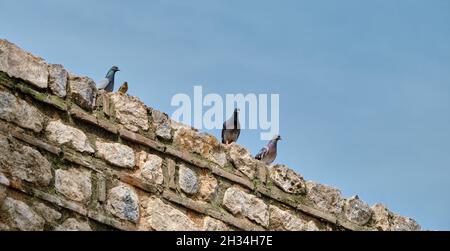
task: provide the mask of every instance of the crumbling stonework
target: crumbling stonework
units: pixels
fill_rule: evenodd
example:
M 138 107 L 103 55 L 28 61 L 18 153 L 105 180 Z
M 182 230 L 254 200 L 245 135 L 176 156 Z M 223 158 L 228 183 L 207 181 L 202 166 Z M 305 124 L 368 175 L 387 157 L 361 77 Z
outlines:
M 380 204 L 370 207 L 357 196 L 345 200 L 339 190 L 328 186 L 305 180 L 301 175 L 285 165 L 269 166 L 255 159 L 247 149 L 237 144 L 225 146 L 214 137 L 170 120 L 167 115 L 146 106 L 138 98 L 127 95 L 97 91 L 95 84 L 91 79 L 68 73 L 62 66 L 51 64 L 24 51 L 6 40 L 0 40 L 0 230 L 40 231 L 44 230 L 67 231 L 123 230 L 156 231 L 172 230 L 193 231 L 273 230 L 284 231 L 378 230 L 387 231 L 418 231 L 421 227 L 412 219 L 397 215 Z
M 87 77 L 78 76 L 73 74 L 69 74 L 69 88 L 70 98 L 78 105 L 83 108 L 88 110 L 92 109 L 95 104 L 96 98 L 96 93 L 97 91 L 95 83 L 93 80 Z M 59 91 L 52 90 L 54 93 L 58 93 Z

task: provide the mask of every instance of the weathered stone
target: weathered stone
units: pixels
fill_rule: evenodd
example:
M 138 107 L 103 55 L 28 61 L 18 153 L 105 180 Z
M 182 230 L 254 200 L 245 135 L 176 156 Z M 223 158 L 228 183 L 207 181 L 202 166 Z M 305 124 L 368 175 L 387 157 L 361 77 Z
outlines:
M 37 138 L 32 135 L 26 134 L 23 130 L 19 128 L 15 128 L 14 130 L 11 130 L 11 135 L 15 138 L 21 141 L 50 153 L 52 153 L 55 155 L 59 155 L 61 152 L 61 148 L 52 144 L 47 143 L 44 141 Z
M 375 204 L 377 205 L 372 206 L 373 215 L 372 219 L 374 223 L 373 225 L 379 230 L 385 231 L 389 231 L 391 227 L 391 220 L 392 214 L 384 205 L 380 204 Z
M 359 225 L 363 225 L 367 224 L 370 220 L 373 212 L 367 204 L 361 200 L 360 200 L 358 196 L 355 196 L 345 201 L 344 210 L 346 218 L 350 221 Z
M 75 149 L 80 152 L 84 152 L 93 153 L 95 152 L 90 143 L 87 137 L 84 132 L 80 130 L 70 126 L 65 125 L 59 120 L 50 122 L 46 129 L 48 136 L 49 140 L 61 145 L 68 144 Z
M 121 128 L 118 131 L 118 132 L 121 138 L 131 142 L 150 147 L 150 148 L 161 152 L 165 150 L 165 146 L 164 145 L 149 138 L 150 137 L 143 136 L 140 134 L 131 132 L 131 131 Z
M 6 166 L 6 168 L 9 164 L 9 157 L 11 153 L 11 151 L 8 138 L 2 134 L 0 134 L 0 167 L 2 166 Z M 6 185 L 5 183 L 4 185 Z M 6 180 L 6 177 L 5 178 Z
M 286 211 L 282 210 L 279 208 L 275 206 L 271 206 L 269 207 L 270 213 L 270 228 L 276 231 L 301 231 L 306 230 L 306 226 L 307 222 L 302 220 L 299 218 Z
M 179 210 L 169 205 L 164 203 L 161 199 L 155 197 L 151 197 L 148 202 L 146 212 L 146 217 L 143 219 L 144 223 L 142 224 L 146 225 L 152 229 L 158 231 L 199 231 L 200 229 L 188 216 Z
M 175 175 L 176 171 L 176 163 L 173 159 L 169 158 L 166 158 L 166 162 L 167 176 L 165 177 L 166 179 L 166 184 L 168 184 L 169 188 L 174 189 L 176 189 Z
M 0 208 L 4 201 L 7 196 L 6 191 L 6 187 L 2 186 L 0 186 Z
M 47 206 L 43 203 L 33 203 L 33 207 L 32 205 L 33 210 L 41 216 L 48 222 L 52 223 L 56 223 L 62 216 L 62 214 L 55 210 Z
M 267 227 L 269 223 L 269 215 L 268 206 L 264 202 L 264 201 L 251 194 L 248 194 L 239 189 L 235 187 L 230 187 L 225 193 L 223 200 L 223 204 L 229 211 L 235 215 L 242 215 L 262 225 Z
M 232 164 L 240 171 L 252 180 L 255 178 L 257 172 L 258 162 L 252 157 L 250 152 L 245 148 L 242 146 L 235 143 L 234 143 L 227 146 L 226 147 L 228 151 L 228 155 Z
M 306 186 L 303 177 L 298 174 L 291 169 L 284 165 L 277 165 L 269 168 L 270 177 L 274 183 L 284 191 L 291 194 L 304 194 L 306 191 Z
M 55 229 L 55 231 L 93 231 L 87 222 L 80 222 L 77 220 L 73 218 L 69 218 L 62 224 Z
M 211 175 L 201 175 L 200 178 L 200 182 L 199 197 L 203 200 L 210 202 L 214 199 L 217 193 L 218 189 L 218 183 L 216 178 L 215 178 Z
M 11 185 L 10 184 L 10 181 L 9 180 L 4 174 L 0 173 L 0 184 L 7 186 Z
M 28 81 L 35 86 L 41 88 L 47 88 L 48 84 L 48 71 L 46 62 L 41 58 L 34 56 L 18 47 L 14 44 L 6 40 L 0 39 L 0 71 L 6 72 L 9 76 L 22 79 Z
M 0 222 L 0 231 L 10 231 L 10 227 L 9 226 L 5 224 Z
M 183 165 L 180 165 L 179 170 L 179 185 L 180 187 L 185 193 L 190 194 L 196 194 L 199 190 L 199 183 L 197 175 L 193 170 Z
M 107 92 L 104 90 L 102 89 L 97 91 L 96 104 L 96 108 L 100 108 L 100 110 L 103 110 L 104 114 L 109 117 L 110 116 L 111 116 L 110 97 L 113 93 Z
M 74 201 L 81 202 L 87 202 L 90 198 L 92 193 L 91 172 L 73 168 L 67 170 L 59 169 L 55 171 L 55 187 L 56 191 L 68 198 Z
M 0 118 L 5 120 L 9 122 L 12 122 L 24 128 L 30 129 L 36 132 L 40 132 L 43 128 L 44 119 L 44 115 L 36 108 L 30 105 L 22 99 L 17 98 L 13 95 L 7 92 L 0 91 Z
M 69 93 L 71 98 L 76 104 L 85 109 L 92 110 L 95 104 L 96 96 L 97 89 L 96 88 L 95 82 L 91 79 L 87 77 L 83 77 L 79 76 L 69 73 Z
M 163 159 L 160 157 L 156 155 L 150 154 L 145 153 L 147 152 L 141 152 L 139 155 L 138 164 L 138 168 L 139 166 L 141 176 L 146 180 L 150 182 L 154 183 L 158 185 L 162 185 L 164 181 L 164 179 L 162 167 Z
M 3 204 L 2 209 L 6 214 L 7 217 L 12 224 L 14 228 L 16 228 L 22 231 L 42 231 L 45 224 L 45 220 L 31 209 L 28 205 L 21 201 L 15 200 L 11 198 L 6 198 Z
M 220 144 L 218 147 L 214 148 L 214 149 L 211 154 L 212 154 L 212 158 L 209 160 L 217 164 L 221 167 L 225 167 L 225 166 L 227 163 L 227 157 L 226 153 L 223 148 L 223 145 Z
M 125 126 L 125 128 L 133 132 L 138 132 L 139 129 L 146 131 L 149 129 L 149 124 L 148 120 L 147 111 L 145 104 L 137 98 L 132 96 L 126 95 L 122 95 L 119 93 L 115 93 L 110 95 L 110 99 L 112 104 L 114 108 L 115 116 L 121 124 Z
M 49 70 L 49 88 L 51 89 L 52 93 L 59 97 L 63 98 L 66 97 L 67 93 L 67 84 L 69 76 L 67 71 L 66 71 L 62 65 L 56 64 L 52 64 L 48 66 Z
M 30 147 L 26 146 L 17 146 L 17 149 L 10 153 L 8 163 L 9 161 L 8 167 L 10 174 L 13 176 L 29 182 L 35 184 L 42 186 L 48 186 L 50 183 L 53 177 L 51 170 L 51 165 L 46 158 L 42 156 L 40 152 Z
M 413 219 L 410 218 L 397 215 L 394 215 L 393 218 L 392 224 L 391 231 L 420 231 L 421 229 L 420 225 Z
M 307 196 L 314 204 L 317 208 L 322 210 L 336 214 L 340 214 L 342 212 L 342 208 L 344 203 L 341 193 L 338 189 L 328 186 L 316 183 L 309 181 L 308 180 L 306 184 L 307 188 Z
M 105 143 L 98 140 L 96 142 L 97 153 L 99 157 L 103 159 L 110 164 L 120 167 L 127 168 L 134 168 L 135 164 L 135 158 L 134 151 L 129 147 L 125 145 L 118 143 Z
M 305 225 L 303 230 L 306 231 L 321 231 L 321 230 L 314 221 L 310 220 L 312 221 L 310 221 Z M 333 231 L 330 229 L 324 229 L 327 231 Z
M 36 150 L 27 146 L 23 146 L 18 144 L 10 145 L 6 136 L 0 135 L 0 167 L 3 167 L 5 172 L 9 173 L 11 176 L 42 186 L 47 186 L 50 182 L 53 176 L 51 170 L 51 164 Z M 0 184 L 9 186 L 10 182 L 2 173 L 0 176 Z
M 420 225 L 414 220 L 410 218 L 397 215 L 393 213 L 382 204 L 377 204 L 371 207 L 372 212 L 373 210 L 373 215 L 371 223 L 375 227 L 379 230 L 384 231 L 420 231 L 421 229 Z
M 206 217 L 205 217 L 202 231 L 229 231 L 231 230 L 226 224 L 221 221 L 215 219 L 208 216 Z
M 107 206 L 107 210 L 113 215 L 121 219 L 136 222 L 139 218 L 139 199 L 134 189 L 128 186 L 124 185 L 120 185 L 110 190 L 108 196 Z
M 106 185 L 106 177 L 101 173 L 97 173 L 97 198 L 99 202 L 105 202 L 107 197 L 106 190 L 107 190 Z
M 186 126 L 180 126 L 176 131 L 174 138 L 174 144 L 182 151 L 198 154 L 207 160 L 217 164 L 222 167 L 227 163 L 226 154 L 223 147 L 215 137 L 204 133 L 200 133 Z
M 156 134 L 157 136 L 166 140 L 172 140 L 170 118 L 169 120 L 168 115 L 157 110 L 152 110 L 152 115 L 153 123 L 155 124 L 156 128 Z

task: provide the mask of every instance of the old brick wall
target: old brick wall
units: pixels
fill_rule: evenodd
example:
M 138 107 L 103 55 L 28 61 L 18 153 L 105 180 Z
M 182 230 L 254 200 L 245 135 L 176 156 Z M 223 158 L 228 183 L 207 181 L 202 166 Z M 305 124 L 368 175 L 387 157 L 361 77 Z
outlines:
M 60 65 L 53 65 L 24 51 L 6 40 L 0 40 L 0 230 L 138 230 L 142 231 L 161 230 L 281 230 L 285 231 L 320 230 L 419 230 L 420 226 L 412 219 L 394 214 L 380 204 L 370 207 L 357 197 L 344 199 L 338 189 L 305 180 L 286 165 L 270 166 L 253 159 L 248 150 L 238 145 L 224 146 L 216 138 L 170 120 L 166 114 L 148 107 L 137 98 L 122 94 L 98 92 L 91 78 L 71 74 Z

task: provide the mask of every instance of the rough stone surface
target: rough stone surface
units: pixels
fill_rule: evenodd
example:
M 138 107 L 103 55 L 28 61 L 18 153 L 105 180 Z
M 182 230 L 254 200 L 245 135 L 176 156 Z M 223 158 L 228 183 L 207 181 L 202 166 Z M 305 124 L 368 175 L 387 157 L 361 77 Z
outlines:
M 161 112 L 156 110 L 152 110 L 152 115 L 153 123 L 155 124 L 156 128 L 156 135 L 161 138 L 166 140 L 170 140 L 172 139 L 171 128 L 171 120 L 169 119 L 167 114 Z
M 140 129 L 147 131 L 149 128 L 149 124 L 146 107 L 143 102 L 138 99 L 138 98 L 127 95 L 120 95 L 119 93 L 115 93 L 109 96 L 115 112 L 115 116 L 121 124 L 125 126 L 125 128 L 131 131 L 136 132 Z
M 245 148 L 240 145 L 234 143 L 227 146 L 226 147 L 228 151 L 228 155 L 232 164 L 240 171 L 252 180 L 256 177 L 258 162 L 252 157 L 250 152 Z
M 91 79 L 87 77 L 83 77 L 79 76 L 69 73 L 69 93 L 72 100 L 78 105 L 83 108 L 88 110 L 92 110 L 95 104 L 96 96 L 97 89 L 96 88 L 95 82 Z
M 274 183 L 284 191 L 291 194 L 304 194 L 306 191 L 306 186 L 303 177 L 298 174 L 288 167 L 284 165 L 277 165 L 269 168 L 269 173 L 270 177 Z
M 179 210 L 169 205 L 164 203 L 161 199 L 154 197 L 149 199 L 147 206 L 147 216 L 143 218 L 145 222 L 142 224 L 148 225 L 152 229 L 158 231 L 198 231 L 201 229 L 188 216 Z
M 55 187 L 56 191 L 68 198 L 74 201 L 81 202 L 87 202 L 90 198 L 92 193 L 91 172 L 73 168 L 67 170 L 59 169 L 55 171 Z
M 203 200 L 207 201 L 211 201 L 214 200 L 215 196 L 217 195 L 218 189 L 218 183 L 216 178 L 215 178 L 211 175 L 201 175 L 200 178 L 200 182 L 199 197 Z
M 372 218 L 374 227 L 375 227 L 379 230 L 385 231 L 389 231 L 391 227 L 391 220 L 392 214 L 384 205 L 380 204 L 375 204 L 377 205 L 372 206 L 373 216 Z
M 215 137 L 204 133 L 200 133 L 186 126 L 181 126 L 176 129 L 174 137 L 174 143 L 180 150 L 192 153 L 198 154 L 207 160 L 217 164 L 222 167 L 227 163 L 226 153 L 224 148 Z
M 270 228 L 276 231 L 302 231 L 306 229 L 306 226 L 307 222 L 302 220 L 299 218 L 286 211 L 282 210 L 279 208 L 275 206 L 271 206 L 269 207 L 270 213 Z
M 97 140 L 96 143 L 97 153 L 99 157 L 100 157 L 110 164 L 120 167 L 127 168 L 134 168 L 135 164 L 135 158 L 134 151 L 129 147 L 125 145 L 118 143 L 105 143 L 101 141 Z
M 317 208 L 330 213 L 339 214 L 342 212 L 342 208 L 344 203 L 341 193 L 338 189 L 328 186 L 309 181 L 306 183 L 307 189 L 307 196 L 314 204 Z
M 372 216 L 372 211 L 370 207 L 364 202 L 357 197 L 359 196 L 355 196 L 351 198 L 346 200 L 345 203 L 344 209 L 345 211 L 345 215 L 348 220 L 359 225 L 363 225 L 367 224 L 370 220 Z
M 62 224 L 55 229 L 57 231 L 93 231 L 87 222 L 80 222 L 77 220 L 73 218 L 69 218 Z
M 53 121 L 49 123 L 46 129 L 48 136 L 49 140 L 61 145 L 68 144 L 75 149 L 80 152 L 84 152 L 93 153 L 95 152 L 90 143 L 87 137 L 84 132 L 80 130 L 70 126 L 65 125 L 59 120 L 57 121 Z
M 232 214 L 237 215 L 242 215 L 262 225 L 267 227 L 269 224 L 269 215 L 268 206 L 260 199 L 255 196 L 244 192 L 238 188 L 232 187 L 227 190 L 224 195 L 223 204 Z
M 0 135 L 0 167 L 7 167 L 9 164 L 9 157 L 11 153 L 11 150 L 8 138 L 5 135 L 1 134 Z M 6 177 L 5 178 L 6 180 Z
M 54 223 L 61 219 L 62 215 L 62 214 L 55 210 L 47 206 L 43 203 L 38 203 L 36 202 L 35 204 L 34 202 L 32 207 L 34 211 L 44 218 L 47 222 Z
M 37 185 L 44 186 L 48 186 L 50 183 L 53 177 L 51 170 L 51 165 L 47 159 L 38 151 L 30 147 L 26 146 L 16 145 L 17 149 L 10 148 L 10 151 L 7 151 L 8 155 L 7 154 L 8 158 L 5 162 L 7 163 L 6 166 L 12 176 L 16 177 L 23 180 Z
M 191 169 L 183 165 L 182 164 L 179 168 L 179 185 L 182 190 L 186 193 L 189 194 L 196 194 L 199 190 L 199 181 L 196 173 Z
M 0 184 L 7 186 L 11 185 L 10 184 L 10 181 L 9 180 L 4 174 L 0 173 Z
M 7 196 L 6 191 L 6 187 L 0 186 L 0 208 L 1 206 L 2 205 L 4 201 Z
M 420 231 L 421 229 L 420 225 L 414 220 L 410 218 L 397 215 L 393 213 L 382 204 L 376 204 L 370 208 L 373 212 L 373 216 L 372 219 L 371 224 L 379 230 L 384 231 Z
M 420 225 L 414 220 L 410 218 L 397 215 L 394 215 L 393 218 L 392 224 L 391 231 L 420 231 L 421 229 Z
M 12 43 L 6 40 L 0 39 L 0 71 L 6 72 L 9 76 L 22 79 L 28 81 L 35 86 L 41 88 L 47 88 L 48 84 L 48 73 L 47 66 L 46 62 L 42 59 L 31 54 L 21 49 Z
M 304 227 L 303 231 L 321 231 L 321 230 L 314 221 L 309 221 Z M 332 229 L 321 229 L 327 231 L 332 231 Z
M 0 118 L 5 120 L 9 122 L 12 122 L 24 128 L 32 130 L 36 132 L 40 132 L 43 128 L 44 119 L 44 115 L 36 108 L 30 105 L 23 100 L 18 98 L 11 94 L 0 90 Z
M 163 159 L 160 157 L 156 155 L 150 154 L 145 153 L 147 152 L 143 152 L 139 153 L 138 166 L 140 170 L 140 175 L 147 181 L 154 183 L 158 185 L 162 185 L 164 181 L 163 171 L 162 169 Z
M 12 223 L 13 227 L 18 229 L 22 231 L 42 231 L 45 224 L 45 220 L 31 209 L 28 205 L 21 201 L 15 200 L 11 198 L 6 198 L 3 204 L 2 209 L 5 213 L 10 222 Z
M 0 231 L 10 231 L 10 227 L 5 224 L 0 222 Z
M 134 189 L 128 186 L 124 185 L 120 185 L 110 190 L 108 196 L 107 206 L 107 210 L 113 215 L 121 219 L 136 222 L 139 218 L 139 200 L 138 196 L 134 190 Z
M 229 231 L 231 230 L 226 224 L 219 220 L 217 220 L 208 216 L 206 217 L 205 217 L 203 226 L 202 230 L 205 231 Z
M 69 76 L 67 71 L 66 71 L 62 65 L 56 64 L 52 64 L 50 65 L 49 66 L 49 88 L 51 89 L 52 93 L 59 97 L 63 98 L 66 97 L 67 93 L 67 84 Z

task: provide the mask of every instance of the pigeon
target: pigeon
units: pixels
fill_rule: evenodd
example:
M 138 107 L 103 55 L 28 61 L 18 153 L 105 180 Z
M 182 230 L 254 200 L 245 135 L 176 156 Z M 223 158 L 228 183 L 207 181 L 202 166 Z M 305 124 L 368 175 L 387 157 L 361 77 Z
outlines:
M 239 138 L 241 129 L 240 130 L 239 114 L 240 110 L 236 108 L 231 118 L 224 122 L 223 126 L 222 135 L 222 143 L 225 144 L 230 144 L 236 142 L 237 142 L 238 138 Z
M 262 161 L 268 165 L 272 164 L 276 158 L 277 156 L 277 144 L 281 139 L 282 138 L 278 135 L 277 135 L 270 141 L 266 147 L 262 148 L 255 158 Z
M 118 93 L 125 94 L 127 93 L 128 89 L 128 83 L 126 82 L 124 82 L 120 88 L 119 87 Z
M 116 72 L 121 70 L 116 66 L 113 66 L 108 72 L 105 78 L 98 83 L 98 88 L 99 90 L 103 89 L 108 92 L 113 92 L 114 88 L 114 81 Z

